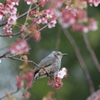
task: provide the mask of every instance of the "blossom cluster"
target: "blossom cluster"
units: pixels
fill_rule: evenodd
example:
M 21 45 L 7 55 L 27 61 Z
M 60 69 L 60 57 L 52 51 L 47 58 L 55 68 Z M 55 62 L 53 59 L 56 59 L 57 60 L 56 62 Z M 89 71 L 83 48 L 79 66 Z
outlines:
M 36 21 L 36 25 L 37 23 L 40 27 L 40 24 L 47 24 L 49 29 L 56 26 L 57 20 L 61 25 L 63 28 L 67 28 L 71 26 L 72 28 L 72 30 L 77 31 L 75 30 L 81 31 L 85 33 L 86 33 L 92 30 L 97 30 L 97 22 L 92 18 L 88 18 L 87 13 L 85 9 L 87 7 L 87 3 L 89 3 L 91 5 L 98 6 L 100 2 L 100 0 L 67 0 L 69 1 L 63 0 L 38 0 L 23 0 L 29 5 L 40 3 L 41 7 L 43 7 L 47 5 L 49 5 L 51 6 L 46 9 L 44 9 L 40 11 L 40 8 L 33 11 L 30 10 L 30 18 L 28 18 L 32 20 L 32 22 Z M 1 3 L 0 4 L 0 21 L 7 19 L 7 23 L 4 27 L 3 29 L 5 33 L 9 34 L 9 35 L 13 34 L 12 30 L 13 30 L 12 26 L 15 25 L 17 20 L 18 20 L 17 13 L 17 9 L 16 4 L 18 7 L 19 3 L 19 0 L 7 0 L 6 4 L 5 5 Z M 36 40 L 40 40 L 40 32 L 38 35 L 37 33 L 34 39 Z M 41 15 L 45 15 L 45 16 L 40 18 Z
M 67 76 L 67 69 L 66 68 L 62 68 L 56 75 L 54 80 L 48 82 L 48 85 L 53 85 L 51 86 L 57 89 L 59 89 L 63 84 L 62 79 Z
M 100 90 L 99 90 L 95 92 L 91 95 L 91 96 L 86 99 L 88 100 L 100 100 Z
M 8 0 L 6 4 L 7 5 L 5 5 L 1 3 L 0 4 L 0 21 L 7 20 L 8 19 L 7 23 L 3 29 L 5 33 L 12 34 L 12 25 L 15 24 L 16 24 L 17 16 L 17 8 L 15 6 L 16 4 L 17 6 L 19 1 L 17 0 L 11 0 L 13 1 Z
M 84 8 L 88 7 L 87 6 L 87 2 L 83 0 L 76 0 L 76 3 L 74 3 L 70 0 L 68 4 L 66 4 L 66 7 L 62 9 L 60 9 L 62 10 L 57 13 L 59 13 L 58 15 L 56 14 L 58 18 L 59 23 L 60 23 L 63 28 L 68 28 L 70 25 L 72 28 L 72 30 L 77 31 L 75 30 L 81 31 L 85 33 L 89 32 L 90 30 L 94 31 L 97 30 L 98 26 L 97 28 L 97 22 L 92 18 L 88 18 L 86 10 Z
M 83 0 L 85 1 L 91 5 L 92 6 L 93 4 L 96 8 L 100 3 L 100 0 Z
M 32 87 L 32 82 L 34 74 L 34 70 L 30 70 L 30 71 L 26 73 L 21 76 L 16 76 L 17 83 L 16 84 L 16 85 L 19 89 L 24 88 L 28 89 Z M 30 97 L 30 93 L 25 90 L 24 93 L 23 93 L 25 98 L 29 98 Z
M 17 39 L 17 41 L 10 46 L 9 52 L 15 55 L 23 55 L 27 54 L 30 48 L 29 47 L 26 41 L 27 40 L 22 39 L 24 40 Z

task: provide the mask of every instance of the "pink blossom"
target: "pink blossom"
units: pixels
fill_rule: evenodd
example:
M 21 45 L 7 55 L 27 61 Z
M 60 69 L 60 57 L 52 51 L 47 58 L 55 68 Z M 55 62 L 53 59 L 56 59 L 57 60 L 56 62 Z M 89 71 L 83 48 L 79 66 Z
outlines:
M 100 3 L 100 0 L 93 0 L 93 3 L 96 8 Z
M 39 23 L 46 24 L 47 22 L 47 18 L 44 17 L 40 19 L 37 21 L 37 24 L 41 24 Z
M 62 79 L 57 77 L 56 76 L 55 80 L 54 80 L 50 82 L 49 80 L 48 85 L 53 85 L 51 86 L 57 89 L 59 89 L 63 84 Z
M 92 7 L 93 4 L 96 8 L 100 3 L 100 0 L 86 0 Z
M 30 96 L 30 92 L 25 92 L 27 93 L 24 93 L 23 97 L 24 95 L 24 98 L 28 99 Z
M 56 22 L 57 24 L 56 20 L 51 20 L 49 24 L 48 23 L 48 28 L 56 27 L 55 26 Z
M 1 12 L 0 14 L 0 20 L 4 19 L 3 18 L 3 14 Z
M 100 88 L 99 90 L 93 93 L 91 93 L 93 94 L 86 99 L 87 100 L 100 100 Z
M 14 16 L 17 12 L 17 8 L 15 7 L 14 6 L 11 10 L 10 8 L 11 14 L 14 14 Z
M 26 41 L 24 40 L 17 40 L 16 43 L 12 44 L 9 51 L 13 54 L 17 54 L 15 55 L 19 54 L 22 55 L 28 53 L 29 49 L 30 49 L 29 46 L 28 46 Z
M 55 0 L 55 7 L 60 8 L 61 7 L 63 3 L 62 0 Z
M 26 88 L 31 88 L 32 86 L 31 82 L 30 84 L 29 82 L 27 85 L 26 83 Z
M 30 70 L 29 72 L 24 74 L 21 76 L 16 76 L 16 80 L 17 80 L 16 86 L 19 88 L 22 88 L 23 86 L 28 89 L 29 88 L 33 87 L 32 86 L 32 83 L 31 83 L 33 79 L 34 74 L 34 70 Z M 25 81 L 25 85 L 24 83 Z
M 15 3 L 14 2 L 10 2 L 6 4 L 5 7 L 5 14 L 11 14 L 13 12 L 9 11 L 14 7 Z
M 47 4 L 49 0 L 39 0 L 42 7 L 43 7 Z
M 67 69 L 65 68 L 61 68 L 63 69 L 59 71 L 56 75 L 54 80 L 48 82 L 48 85 L 53 85 L 51 86 L 57 89 L 59 89 L 63 84 L 62 79 L 67 76 Z
M 62 68 L 62 70 L 61 70 L 57 73 L 57 77 L 61 78 L 61 79 L 65 77 L 66 75 L 67 77 L 67 69 L 66 68 Z
M 19 88 L 22 88 L 24 85 L 24 83 L 19 76 L 16 76 L 16 80 L 17 80 L 16 86 Z
M 41 37 L 40 33 L 36 33 L 36 35 L 35 33 L 33 37 L 35 41 L 39 41 L 41 38 Z
M 4 16 L 4 6 L 1 2 L 0 4 L 0 20 L 2 20 Z
M 5 33 L 8 33 L 9 35 L 14 34 L 12 32 L 12 28 L 8 28 L 4 27 L 3 29 Z
M 52 18 L 53 17 L 53 13 L 51 9 L 46 10 L 42 11 L 44 12 L 44 15 L 45 13 L 47 18 Z
M 42 24 L 46 24 L 47 22 L 47 18 L 43 17 L 42 19 L 41 17 L 41 22 Z
M 8 24 L 15 24 L 17 19 L 16 15 L 12 14 L 14 15 L 10 15 L 12 16 L 8 19 Z
M 37 0 L 25 0 L 23 1 L 27 2 L 28 5 L 32 4 L 37 2 Z
M 88 33 L 89 30 L 88 27 L 82 27 L 83 34 L 84 33 Z
M 89 19 L 90 22 L 89 26 L 89 30 L 93 30 L 94 31 L 98 29 L 97 22 L 92 18 Z
M 19 5 L 19 0 L 11 0 L 16 4 L 14 5 Z
M 69 26 L 74 24 L 76 20 L 76 17 L 74 13 L 65 9 L 63 11 L 62 9 L 61 15 L 60 15 L 58 20 L 60 24 L 61 24 L 63 28 L 65 28 L 69 27 Z
M 4 8 L 4 4 L 0 3 L 0 9 L 3 9 Z

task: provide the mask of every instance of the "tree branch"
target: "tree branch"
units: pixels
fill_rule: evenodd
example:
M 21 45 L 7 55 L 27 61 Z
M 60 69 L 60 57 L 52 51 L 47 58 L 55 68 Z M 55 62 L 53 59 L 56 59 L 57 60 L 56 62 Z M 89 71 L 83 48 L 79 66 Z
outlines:
M 85 63 L 83 58 L 77 45 L 73 38 L 70 34 L 67 29 L 65 30 L 64 28 L 63 31 L 65 35 L 68 39 L 73 47 L 75 51 L 75 53 L 78 59 L 81 66 L 83 70 L 88 83 L 89 88 L 91 93 L 95 92 L 94 91 L 94 88 L 93 83 L 88 70 Z
M 16 91 L 15 91 L 9 94 L 12 95 L 18 92 L 19 90 L 19 88 L 17 88 Z M 2 97 L 0 99 L 1 100 L 3 99 L 8 96 L 6 95 Z
M 24 13 L 17 17 L 19 18 L 16 19 L 19 19 L 23 17 L 28 14 L 29 11 L 28 11 Z M 31 9 L 30 11 L 32 11 L 39 7 L 40 5 L 39 3 L 38 5 Z
M 55 48 L 57 50 L 59 50 L 60 41 L 61 29 L 62 28 L 58 27 L 57 38 Z
M 7 51 L 2 55 L 0 57 L 1 58 L 5 57 L 8 53 L 9 55 L 9 50 Z
M 88 38 L 87 34 L 83 33 L 83 37 L 87 48 L 90 53 L 90 54 L 95 65 L 99 72 L 100 72 L 100 65 L 94 51 L 93 50 L 88 39 Z
M 38 30 L 39 32 L 46 28 L 48 25 L 48 24 L 44 26 Z M 29 37 L 25 39 L 27 41 L 34 36 L 33 35 L 29 36 Z
M 23 30 L 24 31 L 20 31 L 17 33 L 9 35 L 10 34 L 4 35 L 0 35 L 0 37 L 6 37 L 15 36 L 19 35 L 25 31 Z M 40 16 L 38 19 L 37 17 L 37 21 L 36 19 L 32 24 L 27 27 L 28 29 L 30 27 L 35 23 L 41 18 L 46 16 L 47 15 L 44 15 Z
M 13 60 L 18 60 L 16 61 L 24 62 L 26 60 L 17 58 L 10 56 L 5 56 L 5 58 L 9 58 Z M 28 62 L 33 64 L 37 67 L 39 66 L 33 61 L 29 60 L 28 61 Z

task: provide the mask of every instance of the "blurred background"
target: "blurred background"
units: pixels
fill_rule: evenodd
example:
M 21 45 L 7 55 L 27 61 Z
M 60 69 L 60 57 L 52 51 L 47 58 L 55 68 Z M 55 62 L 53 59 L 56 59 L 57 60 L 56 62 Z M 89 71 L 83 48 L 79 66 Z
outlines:
M 57 24 L 56 27 L 55 27 L 51 29 L 45 28 L 41 33 L 41 39 L 39 42 L 35 42 L 34 39 L 30 39 L 28 42 L 31 48 L 29 54 L 28 53 L 29 60 L 32 60 L 36 62 L 37 63 L 39 63 L 41 59 L 42 59 L 53 51 L 56 50 L 58 50 L 64 53 L 68 53 L 68 56 L 64 57 L 63 56 L 61 68 L 62 67 L 66 67 L 68 70 L 68 76 L 65 78 L 63 80 L 64 85 L 59 89 L 57 91 L 58 94 L 61 99 L 62 100 L 85 100 L 90 94 L 90 92 L 88 84 L 86 80 L 86 78 L 79 62 L 77 58 L 73 47 L 66 36 L 65 35 L 59 24 Z M 4 58 L 2 60 L 1 58 L 0 69 L 0 96 L 4 95 L 5 93 L 14 89 L 15 89 L 15 75 L 19 72 L 19 68 L 18 68 L 22 63 L 12 60 Z M 82 56 L 83 57 L 86 64 L 86 66 L 92 79 L 94 85 L 95 91 L 99 89 L 100 87 L 100 74 L 96 67 L 95 66 L 92 60 L 89 52 L 86 47 L 83 37 L 82 32 L 76 31 L 78 32 L 71 31 L 71 28 L 68 28 L 68 30 L 70 34 L 73 38 L 77 44 Z M 96 55 L 99 62 L 100 62 L 100 23 L 100 6 L 96 7 L 91 6 L 93 7 L 88 6 L 88 10 L 87 8 L 89 18 L 90 17 L 94 17 L 97 20 L 98 24 L 98 30 L 96 31 L 92 31 L 87 34 L 92 47 Z M 31 95 L 30 100 L 42 100 L 42 99 L 48 92 L 53 90 L 51 86 L 47 85 L 47 83 L 49 79 L 48 78 L 44 78 L 38 80 L 34 83 L 32 88 L 29 90 L 31 93 Z M 0 48 L 5 47 L 4 49 L 0 49 L 0 55 L 2 54 L 8 49 L 6 46 L 12 43 L 18 36 L 16 36 L 9 39 L 7 38 L 1 38 L 0 36 Z M 27 11 L 28 7 L 25 3 L 21 1 L 20 5 L 18 8 L 18 13 L 21 14 Z M 22 18 L 17 22 L 23 23 L 25 19 L 26 18 Z M 2 26 L 0 29 L 0 34 L 2 34 Z M 14 32 L 18 32 L 17 28 L 16 30 L 15 28 Z M 29 63 L 30 67 L 33 67 L 33 65 Z

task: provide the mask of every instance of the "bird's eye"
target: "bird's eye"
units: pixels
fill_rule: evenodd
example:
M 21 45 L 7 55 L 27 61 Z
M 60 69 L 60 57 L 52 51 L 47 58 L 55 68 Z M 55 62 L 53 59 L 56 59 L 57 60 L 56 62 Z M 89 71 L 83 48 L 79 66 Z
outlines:
M 60 55 L 58 52 L 57 55 Z

